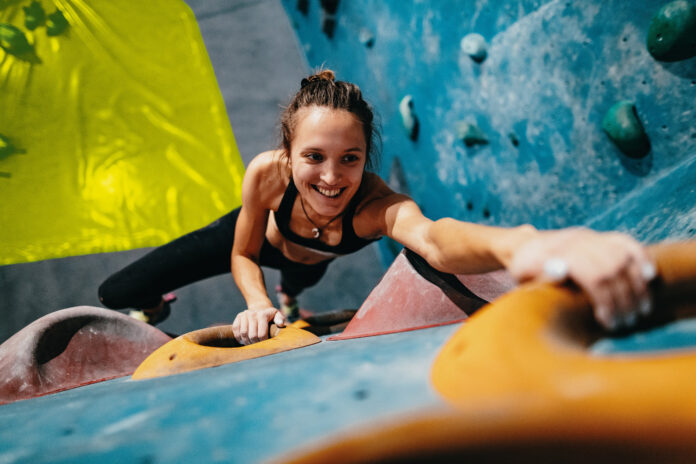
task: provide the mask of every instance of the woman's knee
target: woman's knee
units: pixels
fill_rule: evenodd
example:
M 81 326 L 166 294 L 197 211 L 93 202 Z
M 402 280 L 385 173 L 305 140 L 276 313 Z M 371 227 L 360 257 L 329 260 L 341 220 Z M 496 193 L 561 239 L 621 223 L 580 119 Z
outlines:
M 114 290 L 115 285 L 114 285 L 112 277 L 109 277 L 99 286 L 98 291 L 98 297 L 101 303 L 106 307 L 112 309 L 120 309 L 124 308 L 119 305 L 118 297 L 118 293 Z

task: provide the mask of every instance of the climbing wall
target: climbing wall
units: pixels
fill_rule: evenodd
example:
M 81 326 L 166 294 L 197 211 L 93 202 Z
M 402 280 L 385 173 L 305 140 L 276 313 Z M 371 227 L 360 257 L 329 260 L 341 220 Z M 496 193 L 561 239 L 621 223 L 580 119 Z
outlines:
M 647 241 L 693 236 L 696 230 L 696 108 L 696 7 L 693 2 L 587 0 L 582 2 L 517 0 L 404 2 L 282 0 L 311 66 L 333 68 L 340 79 L 357 82 L 382 118 L 383 134 L 382 176 L 396 189 L 410 193 L 431 219 L 446 216 L 485 224 L 511 226 L 529 222 L 542 229 L 585 224 L 596 229 L 621 229 Z M 391 260 L 397 248 L 386 240 L 380 245 L 386 262 Z

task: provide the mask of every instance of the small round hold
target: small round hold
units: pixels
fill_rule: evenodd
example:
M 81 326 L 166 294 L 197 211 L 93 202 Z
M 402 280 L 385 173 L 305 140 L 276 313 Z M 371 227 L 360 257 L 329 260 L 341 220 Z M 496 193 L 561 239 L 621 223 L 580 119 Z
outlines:
M 333 38 L 336 26 L 336 19 L 335 15 L 331 14 L 325 13 L 322 22 L 322 31 L 329 39 Z
M 508 137 L 510 141 L 514 147 L 519 147 L 520 142 L 519 139 L 515 133 L 512 132 L 508 134 Z
M 405 95 L 399 103 L 399 112 L 401 116 L 403 126 L 407 133 L 410 139 L 414 141 L 417 140 L 419 128 L 419 123 L 414 111 L 414 103 L 411 95 Z
M 457 130 L 458 138 L 464 142 L 467 147 L 471 147 L 475 145 L 484 145 L 489 143 L 488 139 L 483 131 L 475 124 L 466 122 L 461 122 L 458 126 Z
M 687 0 L 676 0 L 665 5 L 658 11 L 652 19 L 647 33 L 646 44 L 649 52 L 657 60 L 669 62 L 683 60 L 696 56 L 696 5 Z
M 602 124 L 603 129 L 618 148 L 626 155 L 633 158 L 641 158 L 649 153 L 651 146 L 650 141 L 638 117 L 635 105 L 629 101 L 620 101 L 614 105 L 609 109 L 604 117 Z
M 475 62 L 480 63 L 486 59 L 488 46 L 483 36 L 477 33 L 470 33 L 461 39 L 460 43 L 460 47 L 463 52 L 471 57 Z
M 375 38 L 371 31 L 368 29 L 361 29 L 360 33 L 359 34 L 359 40 L 361 44 L 368 48 L 372 48 L 373 47 L 375 42 Z
M 309 11 L 309 0 L 297 0 L 296 8 L 299 11 L 306 17 Z

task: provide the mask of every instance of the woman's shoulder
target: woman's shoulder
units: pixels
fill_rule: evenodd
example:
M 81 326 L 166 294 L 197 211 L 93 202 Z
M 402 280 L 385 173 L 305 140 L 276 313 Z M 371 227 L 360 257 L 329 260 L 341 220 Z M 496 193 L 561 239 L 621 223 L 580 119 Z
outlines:
M 386 201 L 388 202 L 394 199 L 403 197 L 406 198 L 405 196 L 393 191 L 382 178 L 380 178 L 377 174 L 366 172 L 361 189 L 361 198 L 357 209 L 362 210 L 368 207 L 377 205 Z
M 269 209 L 276 209 L 287 187 L 290 177 L 290 172 L 284 158 L 279 150 L 271 150 L 261 153 L 252 159 L 247 167 L 244 178 L 244 190 L 254 195 L 263 205 Z

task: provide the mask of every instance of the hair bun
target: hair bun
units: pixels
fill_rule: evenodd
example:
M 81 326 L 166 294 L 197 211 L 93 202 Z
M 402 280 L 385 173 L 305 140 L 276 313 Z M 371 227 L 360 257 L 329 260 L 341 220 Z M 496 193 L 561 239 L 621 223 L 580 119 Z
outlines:
M 328 69 L 317 72 L 317 73 L 306 78 L 303 78 L 301 82 L 301 88 L 303 88 L 311 83 L 323 81 L 334 82 L 335 80 L 335 75 L 333 71 Z

